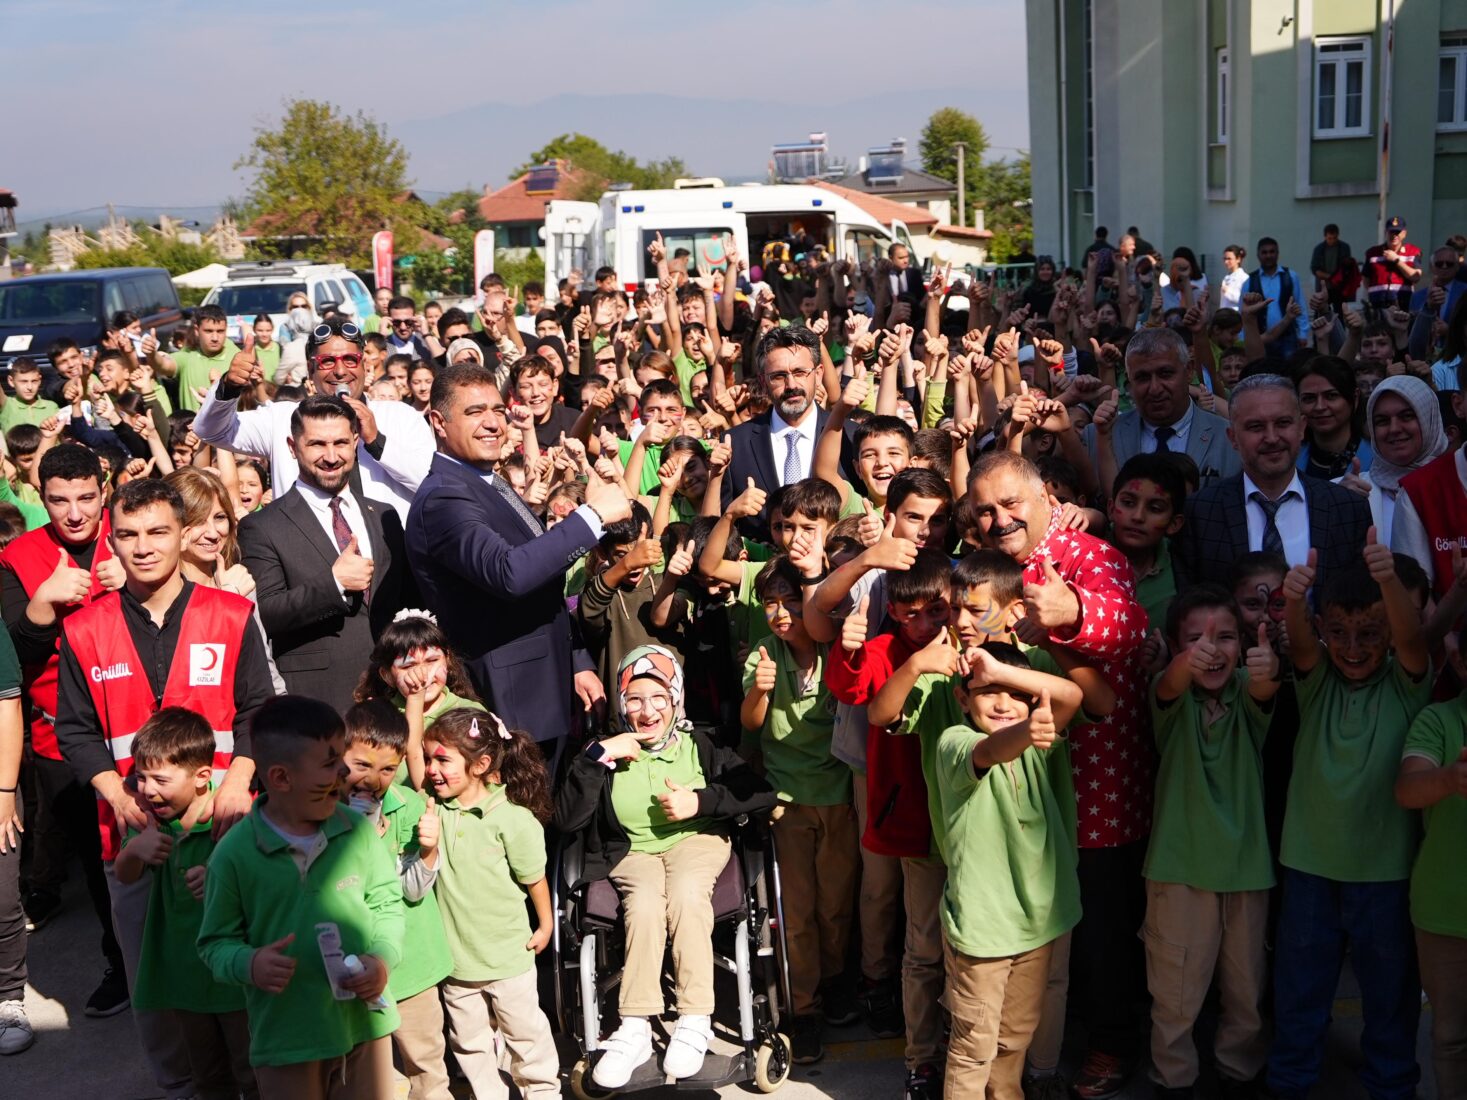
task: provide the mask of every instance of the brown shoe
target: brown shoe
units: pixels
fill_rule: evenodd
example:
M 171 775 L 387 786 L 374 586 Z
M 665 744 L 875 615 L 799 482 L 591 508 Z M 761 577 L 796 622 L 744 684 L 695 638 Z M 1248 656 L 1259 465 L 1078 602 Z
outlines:
M 1072 1095 L 1079 1100 L 1107 1100 L 1120 1094 L 1135 1067 L 1134 1060 L 1123 1059 L 1100 1051 L 1092 1050 L 1087 1053 L 1081 1068 L 1071 1086 Z

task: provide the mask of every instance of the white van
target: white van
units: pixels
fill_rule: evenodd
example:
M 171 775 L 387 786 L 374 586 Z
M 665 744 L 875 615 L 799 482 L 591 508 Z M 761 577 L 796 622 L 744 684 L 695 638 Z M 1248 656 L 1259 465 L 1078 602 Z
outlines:
M 323 305 L 349 303 L 357 321 L 363 321 L 374 309 L 372 295 L 354 272 L 341 263 L 323 264 L 306 260 L 232 262 L 227 279 L 208 293 L 202 304 L 220 306 L 227 315 L 230 338 L 239 343 L 257 315 L 268 315 L 278 332 L 286 317 L 286 304 L 293 293 L 303 293 L 311 300 L 313 313 L 318 316 Z
M 552 300 L 560 278 L 579 267 L 588 286 L 597 267 L 614 267 L 619 281 L 629 292 L 657 276 L 646 250 L 659 231 L 670 258 L 681 248 L 692 253 L 692 266 L 711 270 L 723 267 L 725 241 L 731 236 L 750 265 L 760 265 L 765 243 L 788 238 L 796 228 L 825 246 L 830 255 L 864 260 L 885 252 L 892 243 L 912 244 L 906 225 L 899 221 L 884 225 L 847 198 L 825 188 L 809 185 L 749 185 L 736 187 L 695 185 L 663 190 L 606 192 L 597 203 L 554 200 L 547 205 L 544 235 L 546 264 L 545 285 Z

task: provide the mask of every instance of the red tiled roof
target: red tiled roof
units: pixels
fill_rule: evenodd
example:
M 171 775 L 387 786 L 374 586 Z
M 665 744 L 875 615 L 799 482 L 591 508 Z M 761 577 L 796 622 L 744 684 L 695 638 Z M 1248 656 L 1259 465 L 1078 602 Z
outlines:
M 973 227 L 959 226 L 946 223 L 939 223 L 930 230 L 931 235 L 960 238 L 984 240 L 993 238 L 993 233 L 985 229 L 980 229 Z
M 479 216 L 491 225 L 513 222 L 540 222 L 544 220 L 546 203 L 554 199 L 573 199 L 579 192 L 585 177 L 565 160 L 555 162 L 560 169 L 556 187 L 550 192 L 527 193 L 527 184 L 531 174 L 526 173 L 500 189 L 486 194 L 478 202 Z
M 900 220 L 910 227 L 921 226 L 925 227 L 938 225 L 938 218 L 928 210 L 844 187 L 824 181 L 810 180 L 811 184 L 834 193 L 850 201 L 884 225 Z

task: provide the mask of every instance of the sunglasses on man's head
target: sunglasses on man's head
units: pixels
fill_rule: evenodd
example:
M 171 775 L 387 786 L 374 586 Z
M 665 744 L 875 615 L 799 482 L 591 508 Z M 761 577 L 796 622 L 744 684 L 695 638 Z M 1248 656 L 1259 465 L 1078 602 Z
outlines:
M 338 335 L 351 339 L 361 337 L 361 331 L 355 323 L 349 322 L 323 322 L 314 329 L 313 336 L 316 340 L 323 340 Z

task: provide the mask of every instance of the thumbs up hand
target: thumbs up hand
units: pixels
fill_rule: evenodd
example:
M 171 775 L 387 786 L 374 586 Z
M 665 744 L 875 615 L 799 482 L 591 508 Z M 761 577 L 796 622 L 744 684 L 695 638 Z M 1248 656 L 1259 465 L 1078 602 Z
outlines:
M 885 524 L 881 514 L 875 512 L 872 508 L 869 500 L 862 498 L 863 512 L 858 523 L 857 536 L 862 545 L 868 548 L 874 546 L 881 540 Z
M 1049 690 L 1045 689 L 1041 692 L 1038 706 L 1030 713 L 1029 728 L 1030 740 L 1034 747 L 1041 749 L 1048 749 L 1053 745 L 1057 737 L 1057 733 Z
M 871 391 L 871 384 L 869 376 L 864 364 L 857 362 L 852 378 L 846 384 L 841 394 L 840 402 L 846 411 L 852 410 L 862 406 L 869 396 Z
M 1338 480 L 1340 487 L 1345 488 L 1364 496 L 1369 496 L 1372 486 L 1371 482 L 1362 475 L 1361 460 L 1357 457 L 1352 459 L 1349 472 Z
M 347 546 L 338 557 L 332 567 L 332 573 L 338 584 L 345 592 L 366 592 L 370 587 L 373 573 L 374 563 L 359 553 L 357 536 L 353 535 Z
M 167 860 L 173 846 L 173 839 L 172 835 L 159 829 L 156 820 L 150 812 L 146 817 L 142 830 L 127 844 L 133 853 L 149 866 L 159 866 Z
M 37 589 L 33 598 L 39 601 L 59 606 L 80 603 L 86 598 L 91 586 L 91 577 L 87 571 L 75 567 L 69 555 L 64 548 L 58 548 L 56 565 L 51 574 Z
M 1384 583 L 1396 577 L 1394 556 L 1389 547 L 1379 544 L 1377 540 L 1376 528 L 1373 526 L 1368 529 L 1363 554 L 1364 559 L 1371 577 L 1378 583 Z
M 424 811 L 418 820 L 416 832 L 417 840 L 420 851 L 425 856 L 434 850 L 438 846 L 441 834 L 441 822 L 436 809 L 436 803 L 430 799 Z
M 746 481 L 746 487 L 730 504 L 728 512 L 735 519 L 757 516 L 763 512 L 767 497 L 766 492 L 758 487 L 753 477 L 748 477 Z
M 282 993 L 289 983 L 296 968 L 297 960 L 285 954 L 296 936 L 292 933 L 266 946 L 256 949 L 250 963 L 250 978 L 252 983 L 265 992 L 275 994 Z
M 694 542 L 689 540 L 679 546 L 667 563 L 665 572 L 670 576 L 679 578 L 687 576 L 692 571 L 694 563 Z
M 1266 622 L 1260 622 L 1258 626 L 1256 645 L 1247 650 L 1245 661 L 1249 681 L 1259 683 L 1269 682 L 1278 679 L 1279 662 L 1268 635 L 1268 627 Z
M 870 595 L 862 597 L 855 610 L 843 622 L 841 636 L 841 645 L 844 650 L 853 653 L 859 650 L 866 643 L 868 636 L 868 616 L 870 604 Z
M 1061 576 L 1051 559 L 1045 558 L 1042 567 L 1041 583 L 1026 583 L 1023 588 L 1023 598 L 1026 616 L 1034 620 L 1044 630 L 1051 633 L 1059 629 L 1079 623 L 1081 613 L 1081 605 L 1078 597 Z
M 862 553 L 863 564 L 872 569 L 879 569 L 903 571 L 909 570 L 917 558 L 918 548 L 913 540 L 895 535 L 896 517 L 893 513 L 886 517 L 879 540 Z
M 681 786 L 669 778 L 665 780 L 668 790 L 664 793 L 659 793 L 656 797 L 663 812 L 670 821 L 685 821 L 697 816 L 699 807 L 697 791 Z
M 769 655 L 765 647 L 761 645 L 758 650 L 758 660 L 755 667 L 755 686 L 758 690 L 767 694 L 774 691 L 777 683 L 777 664 Z
M 1305 565 L 1293 566 L 1285 576 L 1282 588 L 1286 601 L 1301 601 L 1305 599 L 1310 588 L 1314 585 L 1317 573 L 1318 553 L 1317 549 L 1310 547 Z

